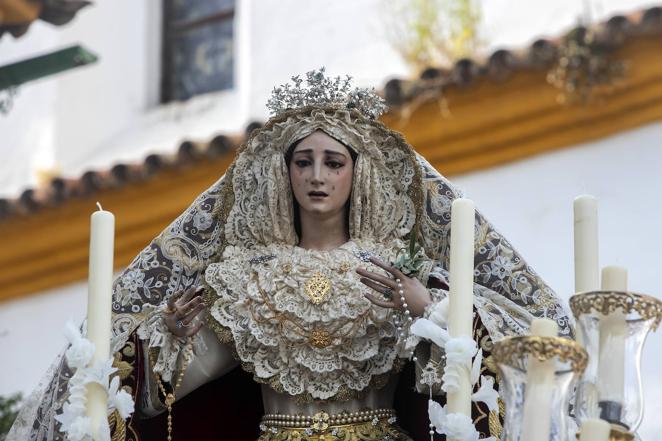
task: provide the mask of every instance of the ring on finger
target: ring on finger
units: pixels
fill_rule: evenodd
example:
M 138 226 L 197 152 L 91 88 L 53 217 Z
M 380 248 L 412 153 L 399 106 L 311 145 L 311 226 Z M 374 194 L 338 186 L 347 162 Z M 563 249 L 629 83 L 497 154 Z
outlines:
M 164 313 L 169 314 L 175 313 L 178 310 L 174 307 L 172 307 L 168 305 L 162 309 Z
M 187 328 L 191 326 L 189 325 L 185 325 L 182 320 L 177 320 L 176 325 L 177 329 Z
M 393 290 L 389 288 L 385 288 L 382 293 L 385 299 L 392 299 L 393 295 Z

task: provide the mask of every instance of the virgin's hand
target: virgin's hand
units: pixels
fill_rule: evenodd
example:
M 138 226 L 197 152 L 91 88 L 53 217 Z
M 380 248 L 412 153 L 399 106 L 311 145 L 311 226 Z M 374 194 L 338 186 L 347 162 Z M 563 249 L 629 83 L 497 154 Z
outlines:
M 188 290 L 174 294 L 168 299 L 167 308 L 163 310 L 163 319 L 170 332 L 176 336 L 181 337 L 188 337 L 196 334 L 203 325 L 202 321 L 192 324 L 193 320 L 206 308 L 201 297 L 202 288 L 191 287 Z
M 382 307 L 391 308 L 402 310 L 404 308 L 396 279 L 400 280 L 401 288 L 404 293 L 406 307 L 410 312 L 413 317 L 421 317 L 425 309 L 432 301 L 431 297 L 426 287 L 422 285 L 418 279 L 405 276 L 401 271 L 383 262 L 375 257 L 371 257 L 370 261 L 374 264 L 380 267 L 392 275 L 392 278 L 384 276 L 374 272 L 359 268 L 356 271 L 361 277 L 360 281 L 378 293 L 367 293 L 365 297 L 374 304 Z M 391 299 L 385 298 L 385 294 L 390 294 Z

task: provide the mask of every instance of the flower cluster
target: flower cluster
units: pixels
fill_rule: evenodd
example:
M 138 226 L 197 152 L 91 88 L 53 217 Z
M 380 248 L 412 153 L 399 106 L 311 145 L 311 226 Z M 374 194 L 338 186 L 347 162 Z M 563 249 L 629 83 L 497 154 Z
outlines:
M 324 68 L 307 72 L 305 80 L 298 76 L 291 77 L 293 84 L 285 84 L 274 88 L 271 98 L 267 101 L 267 107 L 274 116 L 286 110 L 307 106 L 334 106 L 357 110 L 370 119 L 375 119 L 385 112 L 386 106 L 383 99 L 372 90 L 364 88 L 352 88 L 350 75 L 344 78 L 338 77 L 332 78 L 326 77 Z
M 476 343 L 473 339 L 463 336 L 451 338 L 447 331 L 448 317 L 448 297 L 435 305 L 428 318 L 419 318 L 411 327 L 411 333 L 431 341 L 445 350 L 446 358 L 446 363 L 441 381 L 441 389 L 446 393 L 459 391 L 459 383 L 461 375 L 466 375 L 467 365 L 471 364 L 470 380 L 473 389 L 480 382 L 480 387 L 471 397 L 472 401 L 485 403 L 491 411 L 498 410 L 498 394 L 494 387 L 494 378 L 479 375 L 483 358 L 482 349 L 478 350 Z M 437 433 L 445 435 L 449 439 L 454 439 L 462 441 L 479 441 L 479 434 L 470 417 L 460 413 L 449 413 L 446 408 L 430 399 L 428 409 L 431 426 L 435 428 Z M 483 440 L 496 441 L 494 437 L 490 437 Z
M 71 345 L 65 354 L 68 366 L 76 372 L 70 377 L 68 389 L 70 395 L 62 408 L 62 412 L 54 417 L 61 424 L 61 431 L 67 434 L 67 439 L 73 441 L 110 441 L 110 432 L 108 424 L 100 424 L 98 428 L 93 428 L 90 418 L 86 416 L 86 393 L 87 385 L 91 383 L 97 383 L 105 389 L 108 395 L 108 416 L 116 410 L 122 418 L 127 419 L 134 411 L 134 403 L 130 394 L 120 388 L 119 376 L 115 376 L 110 380 L 111 375 L 118 370 L 112 366 L 113 358 L 103 361 L 98 361 L 89 365 L 95 350 L 94 344 L 83 337 L 74 323 L 70 321 L 65 325 L 65 336 Z

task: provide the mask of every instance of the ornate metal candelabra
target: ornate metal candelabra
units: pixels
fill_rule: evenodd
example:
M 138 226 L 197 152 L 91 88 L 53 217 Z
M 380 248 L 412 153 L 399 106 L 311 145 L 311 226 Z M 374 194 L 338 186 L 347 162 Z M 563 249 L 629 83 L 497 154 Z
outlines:
M 501 439 L 511 441 L 527 441 L 523 425 L 526 402 L 531 395 L 527 388 L 532 388 L 530 369 L 533 363 L 551 363 L 548 391 L 551 395 L 551 400 L 536 403 L 538 410 L 545 414 L 549 422 L 549 434 L 538 432 L 542 439 L 553 441 L 568 441 L 569 415 L 568 411 L 570 396 L 574 385 L 586 367 L 588 359 L 586 351 L 573 340 L 557 337 L 547 337 L 529 336 L 507 338 L 494 344 L 493 356 L 502 377 L 504 387 L 501 396 L 505 403 L 506 413 L 505 422 Z
M 592 291 L 574 295 L 570 300 L 570 306 L 577 321 L 577 340 L 587 349 L 589 356 L 588 366 L 578 385 L 576 396 L 576 417 L 580 423 L 588 418 L 600 418 L 612 423 L 611 440 L 631 440 L 637 438 L 636 432 L 643 418 L 643 395 L 641 373 L 641 356 L 644 343 L 649 332 L 656 329 L 662 319 L 662 302 L 652 297 L 625 291 Z

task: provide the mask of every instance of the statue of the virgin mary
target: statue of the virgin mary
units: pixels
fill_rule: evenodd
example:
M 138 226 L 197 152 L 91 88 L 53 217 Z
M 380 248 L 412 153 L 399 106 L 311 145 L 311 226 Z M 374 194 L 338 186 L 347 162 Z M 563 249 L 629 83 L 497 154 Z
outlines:
M 348 79 L 327 78 L 320 69 L 275 90 L 268 106 L 274 116 L 250 135 L 226 173 L 141 252 L 113 283 L 112 349 L 122 388 L 134 396 L 137 410 L 125 425 L 115 424 L 113 439 L 140 440 L 162 439 L 303 440 L 428 440 L 427 395 L 445 400 L 440 388 L 421 380 L 421 371 L 443 370 L 443 349 L 411 333 L 413 323 L 436 313 L 447 296 L 451 202 L 461 194 L 399 135 L 376 120 L 385 109 L 382 100 L 372 91 L 352 88 Z M 489 354 L 494 340 L 527 333 L 531 319 L 543 316 L 557 321 L 562 334 L 570 334 L 568 318 L 554 293 L 479 213 L 475 225 L 474 338 L 484 353 L 482 372 L 496 376 Z M 62 412 L 72 371 L 61 356 L 26 402 L 8 438 L 19 440 L 65 440 L 55 416 Z M 474 403 L 474 420 L 482 436 L 499 436 L 499 411 Z

